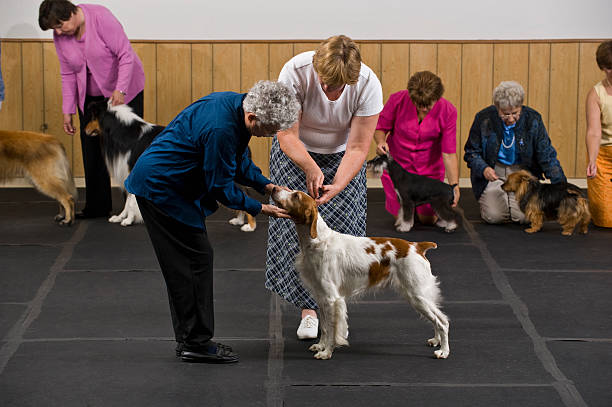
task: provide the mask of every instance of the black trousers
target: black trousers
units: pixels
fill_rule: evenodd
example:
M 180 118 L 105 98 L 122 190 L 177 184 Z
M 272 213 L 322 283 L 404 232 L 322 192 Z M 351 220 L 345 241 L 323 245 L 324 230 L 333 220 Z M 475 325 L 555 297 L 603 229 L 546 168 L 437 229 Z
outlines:
M 176 341 L 188 348 L 196 348 L 204 346 L 213 337 L 214 329 L 213 281 L 213 250 L 209 242 L 205 231 L 184 224 L 167 215 L 145 198 L 137 197 L 137 201 L 166 283 Z
M 104 96 L 91 96 L 87 95 L 85 99 L 85 113 L 78 109 L 80 124 L 80 135 L 85 176 L 86 192 L 84 213 L 92 215 L 107 215 L 112 209 L 111 185 L 109 176 L 103 156 L 101 146 L 101 141 L 99 136 L 87 136 L 85 132 L 85 127 L 92 117 L 87 107 L 91 102 L 103 100 Z M 142 91 L 131 101 L 128 104 L 138 116 L 143 117 L 144 95 L 144 91 Z

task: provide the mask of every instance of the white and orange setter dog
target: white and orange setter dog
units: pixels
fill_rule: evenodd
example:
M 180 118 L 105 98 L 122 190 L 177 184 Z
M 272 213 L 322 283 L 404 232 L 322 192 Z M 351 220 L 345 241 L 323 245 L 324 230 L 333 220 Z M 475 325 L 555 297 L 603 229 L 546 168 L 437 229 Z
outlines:
M 434 352 L 435 358 L 447 358 L 450 352 L 448 339 L 449 319 L 440 309 L 441 297 L 437 279 L 431 272 L 430 264 L 425 255 L 427 250 L 438 246 L 432 242 L 410 242 L 395 238 L 373 237 L 357 237 L 336 232 L 329 228 L 318 212 L 314 199 L 302 191 L 289 191 L 276 187 L 271 196 L 278 206 L 287 210 L 295 222 L 301 250 L 296 260 L 296 270 L 318 304 L 321 322 L 321 340 L 309 348 L 317 359 L 330 359 L 336 347 L 347 345 L 347 309 L 345 299 L 379 287 L 390 286 L 403 295 L 420 314 L 431 321 L 434 327 L 434 337 L 427 341 L 430 346 L 441 346 Z

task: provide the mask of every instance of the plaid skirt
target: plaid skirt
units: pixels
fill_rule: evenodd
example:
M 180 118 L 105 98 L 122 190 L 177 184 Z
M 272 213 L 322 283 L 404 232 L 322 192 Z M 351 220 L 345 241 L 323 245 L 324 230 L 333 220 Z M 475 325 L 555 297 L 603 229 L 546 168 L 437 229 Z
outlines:
M 295 257 L 300 252 L 295 225 L 291 220 L 269 217 L 269 226 L 265 286 L 300 309 L 317 309 L 316 302 L 303 286 L 294 266 Z M 338 232 L 358 236 L 364 236 L 366 231 L 367 190 L 366 181 L 366 169 L 365 162 L 360 171 L 351 181 L 344 190 L 327 203 L 318 207 L 319 212 L 329 227 Z M 274 184 L 287 186 L 292 189 L 306 191 L 306 178 L 302 170 L 287 156 L 283 153 L 275 136 L 270 155 L 270 178 Z M 345 152 L 329 154 L 321 154 L 310 152 L 311 156 L 320 168 L 324 175 L 324 184 L 331 184 Z

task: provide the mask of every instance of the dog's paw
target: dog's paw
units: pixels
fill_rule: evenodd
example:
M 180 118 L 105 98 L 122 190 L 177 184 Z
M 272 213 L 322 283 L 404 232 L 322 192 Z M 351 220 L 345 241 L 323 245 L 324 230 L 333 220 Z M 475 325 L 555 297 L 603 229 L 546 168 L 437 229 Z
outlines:
M 314 356 L 315 359 L 324 360 L 326 360 L 331 359 L 332 355 L 332 352 L 330 351 L 324 350 L 316 353 Z
M 250 226 L 248 223 L 246 224 L 245 224 L 239 229 L 244 232 L 251 232 L 255 231 L 255 228 Z
M 113 223 L 122 223 L 125 218 L 123 216 L 119 215 L 113 215 L 115 216 L 111 216 L 108 220 L 108 222 Z
M 238 226 L 240 225 L 244 225 L 244 220 L 238 217 L 237 217 L 230 219 L 228 222 L 232 225 Z
M 412 227 L 413 226 L 407 223 L 401 223 L 395 227 L 398 232 L 409 232 L 411 229 Z
M 323 345 L 320 343 L 316 343 L 312 345 L 311 345 L 308 350 L 312 352 L 319 352 L 324 350 L 325 349 Z
M 69 227 L 70 226 L 73 224 L 73 221 L 68 220 L 64 219 L 58 222 L 58 225 L 63 226 Z
M 539 231 L 540 230 L 532 227 L 529 228 L 525 229 L 525 232 L 530 234 L 535 233 Z
M 134 222 L 133 218 L 127 218 L 122 221 L 121 222 L 121 226 L 130 226 L 134 224 Z
M 65 219 L 65 216 L 61 214 L 59 214 L 55 216 L 54 219 L 55 222 L 60 222 Z
M 442 349 L 434 351 L 434 356 L 438 359 L 446 359 L 449 355 L 450 352 L 447 350 L 440 350 Z
M 435 337 L 427 340 L 428 345 L 432 347 L 435 347 L 440 345 L 440 339 L 436 337 Z

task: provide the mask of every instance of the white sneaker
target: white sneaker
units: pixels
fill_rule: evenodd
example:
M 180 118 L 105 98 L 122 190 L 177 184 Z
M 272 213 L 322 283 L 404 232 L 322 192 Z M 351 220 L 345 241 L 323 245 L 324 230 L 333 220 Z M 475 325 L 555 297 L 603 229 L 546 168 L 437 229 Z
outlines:
M 319 323 L 318 319 L 310 315 L 308 315 L 302 319 L 299 326 L 297 330 L 297 335 L 298 339 L 302 340 L 307 339 L 316 339 L 318 334 L 318 327 Z

